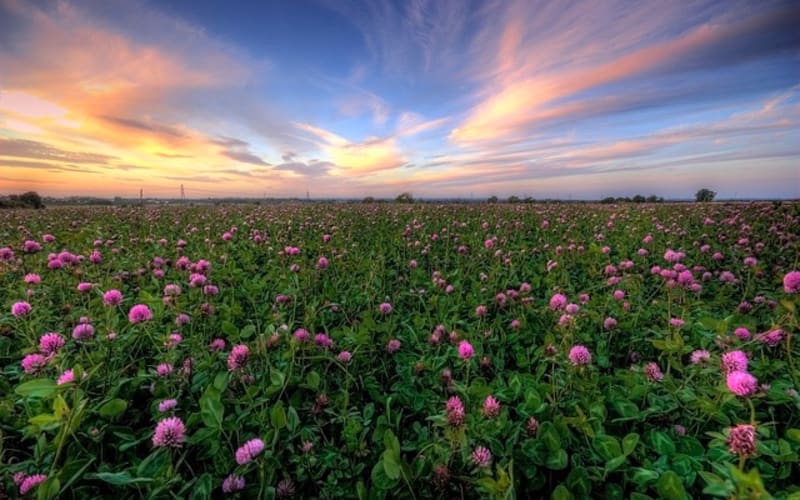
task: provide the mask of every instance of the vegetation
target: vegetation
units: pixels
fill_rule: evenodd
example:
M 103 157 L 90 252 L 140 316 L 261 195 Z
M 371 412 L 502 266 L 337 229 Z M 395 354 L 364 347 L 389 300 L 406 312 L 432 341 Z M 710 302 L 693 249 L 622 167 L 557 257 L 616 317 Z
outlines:
M 694 197 L 697 202 L 709 202 L 713 201 L 716 196 L 716 192 L 706 188 L 701 188 L 703 189 L 698 190 Z
M 45 208 L 44 204 L 38 193 L 32 191 L 17 195 L 10 195 L 5 198 L 0 198 L 0 209 L 22 208 L 41 209 Z
M 218 498 L 227 493 L 244 498 L 696 498 L 798 498 L 800 415 L 798 341 L 800 204 L 613 204 L 361 204 L 295 202 L 269 205 L 51 208 L 45 211 L 8 210 L 0 222 L 0 495 L 52 498 Z

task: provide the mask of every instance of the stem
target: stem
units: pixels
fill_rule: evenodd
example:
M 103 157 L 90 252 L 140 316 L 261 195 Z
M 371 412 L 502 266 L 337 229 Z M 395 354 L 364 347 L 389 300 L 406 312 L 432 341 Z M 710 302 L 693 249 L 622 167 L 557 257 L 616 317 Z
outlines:
M 748 397 L 747 399 L 750 409 L 750 423 L 755 426 L 756 422 L 754 405 L 751 398 Z
M 258 464 L 259 472 L 259 484 L 260 482 L 259 489 L 258 498 L 260 499 L 264 498 L 263 494 L 264 490 L 264 486 L 266 482 L 265 479 L 264 472 L 263 461 L 259 461 L 259 466 Z

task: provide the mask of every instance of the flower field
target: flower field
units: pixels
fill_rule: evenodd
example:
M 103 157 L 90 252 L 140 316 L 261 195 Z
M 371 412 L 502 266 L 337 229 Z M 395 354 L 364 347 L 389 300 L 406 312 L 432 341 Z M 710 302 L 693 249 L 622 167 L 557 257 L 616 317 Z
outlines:
M 566 204 L 296 204 L 279 205 L 86 208 L 5 211 L 0 225 L 0 498 L 206 498 L 228 496 L 263 498 L 800 498 L 800 351 L 797 340 L 800 293 L 800 205 L 791 203 L 612 205 Z

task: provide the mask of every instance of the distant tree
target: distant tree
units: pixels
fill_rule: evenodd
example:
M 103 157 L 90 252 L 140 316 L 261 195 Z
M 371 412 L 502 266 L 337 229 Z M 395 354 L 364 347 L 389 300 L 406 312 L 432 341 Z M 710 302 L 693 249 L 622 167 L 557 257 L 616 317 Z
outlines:
M 602 199 L 601 202 L 603 204 L 612 204 L 616 201 L 614 197 L 610 196 Z
M 398 195 L 395 199 L 395 201 L 399 203 L 410 203 L 414 202 L 412 194 L 409 192 L 405 192 Z
M 19 196 L 20 201 L 26 206 L 32 208 L 36 209 L 40 209 L 44 208 L 43 202 L 39 194 L 33 191 L 29 191 Z
M 496 203 L 499 201 L 498 197 L 493 195 L 494 196 L 489 197 L 487 200 L 488 203 Z
M 699 189 L 695 195 L 696 202 L 709 202 L 713 201 L 717 193 L 707 188 Z
M 518 203 L 521 201 L 519 197 L 515 195 L 513 195 L 509 197 L 507 201 L 509 203 Z
M 26 208 L 41 209 L 45 207 L 42 199 L 38 193 L 31 191 L 19 195 L 13 194 L 8 196 L 6 200 L 0 201 L 0 208 Z
M 362 201 L 363 203 L 367 203 L 367 204 L 376 202 L 375 201 L 375 198 L 371 196 L 366 196 Z
M 646 199 L 643 195 L 638 194 L 634 196 L 632 200 L 635 203 L 643 203 L 647 200 Z

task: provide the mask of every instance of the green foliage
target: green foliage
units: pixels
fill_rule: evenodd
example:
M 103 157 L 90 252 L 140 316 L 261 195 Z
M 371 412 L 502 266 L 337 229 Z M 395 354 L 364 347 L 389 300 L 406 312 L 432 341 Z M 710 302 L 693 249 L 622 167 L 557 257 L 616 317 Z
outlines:
M 713 201 L 716 196 L 716 192 L 706 188 L 702 188 L 695 193 L 695 201 L 700 202 L 709 202 Z
M 274 498 L 292 488 L 296 498 L 610 498 L 794 498 L 800 463 L 800 404 L 797 367 L 798 295 L 784 293 L 782 277 L 797 266 L 796 226 L 800 211 L 797 204 L 524 205 L 514 196 L 507 203 L 443 205 L 377 203 L 170 207 L 58 208 L 0 217 L 0 244 L 15 255 L 0 262 L 0 457 L 3 491 L 16 495 L 13 473 L 47 475 L 32 495 L 42 498 L 218 498 L 229 474 L 246 480 L 240 498 Z M 721 354 L 734 349 L 748 353 L 748 369 L 764 386 L 748 399 L 730 393 L 721 368 Z M 175 416 L 186 425 L 181 446 L 158 448 L 152 442 L 157 422 Z M 731 426 L 756 423 L 754 454 L 742 458 L 730 451 Z M 21 360 L 40 351 L 39 338 L 48 331 L 62 334 L 65 344 L 34 370 Z M 664 253 L 677 251 L 699 289 L 679 284 Z M 265 445 L 251 462 L 238 464 L 235 451 L 256 437 Z M 153 320 L 131 325 L 127 313 L 134 304 L 148 304 Z M 24 241 L 50 232 L 56 238 L 37 251 L 22 252 Z M 49 256 L 65 251 L 85 257 L 50 270 Z M 579 343 L 593 356 L 589 364 L 575 366 L 568 354 Z M 94 328 L 93 336 L 77 341 L 71 333 L 87 317 Z M 103 292 L 117 288 L 125 298 L 120 306 L 104 305 Z M 561 292 L 574 307 L 555 311 L 548 305 L 553 294 Z M 446 404 L 456 396 L 464 407 L 463 420 L 447 414 Z M 12 304 L 25 300 L 33 307 L 27 317 L 12 316 Z M 235 345 L 248 346 L 246 361 L 228 359 Z M 489 463 L 475 463 L 478 446 L 491 451 Z M 458 356 L 462 339 L 475 349 L 471 359 Z M 779 329 L 785 333 L 771 346 L 762 334 Z M 693 351 L 709 350 L 709 361 L 692 363 Z M 165 297 L 167 284 L 179 284 L 182 293 Z M 198 272 L 217 290 L 197 286 Z M 55 383 L 68 370 L 74 371 L 71 383 Z M 39 273 L 42 283 L 25 283 L 28 273 Z M 718 279 L 724 270 L 736 276 L 730 284 Z M 87 293 L 76 290 L 79 282 L 94 284 Z M 387 350 L 392 339 L 401 341 L 397 353 Z M 659 202 L 638 194 L 630 202 Z M 89 258 L 94 249 L 103 255 L 98 263 Z M 500 408 L 484 407 L 490 395 Z M 749 339 L 733 333 L 747 327 Z
M 0 198 L 0 209 L 5 208 L 11 209 L 16 208 L 41 209 L 46 208 L 41 197 L 37 192 L 30 191 L 19 195 L 12 194 L 4 198 Z

